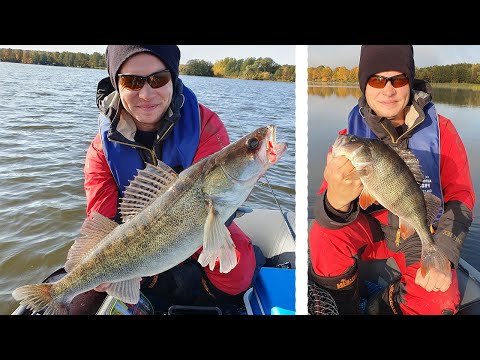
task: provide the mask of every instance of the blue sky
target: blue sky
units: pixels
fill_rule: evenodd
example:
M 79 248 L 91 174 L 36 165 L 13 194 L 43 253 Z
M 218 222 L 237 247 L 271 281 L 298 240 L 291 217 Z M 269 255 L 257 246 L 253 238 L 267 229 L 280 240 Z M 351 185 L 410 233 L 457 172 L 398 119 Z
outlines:
M 413 45 L 414 51 L 415 65 L 418 67 L 424 67 L 436 65 L 445 65 L 461 63 L 480 63 L 480 45 Z M 340 66 L 344 66 L 350 69 L 358 65 L 361 45 L 309 45 L 309 52 L 308 67 L 316 67 L 320 65 L 328 66 L 332 68 Z
M 210 61 L 213 63 L 226 57 L 230 57 L 238 59 L 244 59 L 250 57 L 260 58 L 261 57 L 270 57 L 280 65 L 295 65 L 295 45 L 179 45 L 181 52 L 181 63 L 185 64 L 188 60 L 195 59 Z M 6 48 L 32 50 L 81 52 L 90 54 L 94 52 L 104 53 L 107 45 L 0 45 L 0 48 Z

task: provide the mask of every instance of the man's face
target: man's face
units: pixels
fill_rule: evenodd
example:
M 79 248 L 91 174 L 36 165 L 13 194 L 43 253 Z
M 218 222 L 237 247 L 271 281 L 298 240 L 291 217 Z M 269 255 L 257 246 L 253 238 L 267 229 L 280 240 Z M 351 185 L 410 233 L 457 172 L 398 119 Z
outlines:
M 378 116 L 390 118 L 392 119 L 404 117 L 404 109 L 408 103 L 410 94 L 410 87 L 409 83 L 403 86 L 395 88 L 389 80 L 383 88 L 376 88 L 371 86 L 367 83 L 365 92 L 366 100 L 370 107 Z M 401 73 L 397 71 L 385 71 L 372 76 L 392 77 L 393 76 L 400 75 Z
M 121 101 L 125 109 L 131 114 L 134 119 L 138 129 L 145 131 L 151 131 L 156 130 L 161 119 L 166 112 L 171 102 L 173 91 L 173 84 L 171 80 L 163 86 L 158 88 L 153 88 L 146 82 L 140 90 L 132 90 L 126 87 L 122 87 L 121 81 L 118 82 Z M 166 69 L 166 65 L 157 57 L 148 53 L 140 53 L 132 56 L 125 61 L 119 70 L 119 74 L 125 74 L 146 76 Z

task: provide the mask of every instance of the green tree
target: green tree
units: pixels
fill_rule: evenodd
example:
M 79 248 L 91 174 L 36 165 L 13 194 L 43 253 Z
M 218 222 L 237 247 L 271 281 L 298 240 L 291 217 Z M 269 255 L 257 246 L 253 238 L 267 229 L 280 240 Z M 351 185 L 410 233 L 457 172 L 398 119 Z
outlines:
M 185 74 L 187 75 L 202 76 L 209 76 L 209 77 L 213 76 L 212 63 L 204 60 L 192 59 L 194 60 L 189 60 L 187 63 Z
M 90 66 L 90 67 L 95 68 L 103 68 L 105 67 L 105 63 L 104 56 L 101 54 L 97 52 L 94 52 L 90 57 L 90 62 L 89 60 Z
M 277 70 L 274 75 L 274 79 L 278 81 L 293 82 L 295 81 L 295 66 L 291 65 L 284 65 L 277 69 Z
M 241 73 L 245 74 L 248 71 L 247 68 L 255 63 L 256 59 L 252 57 L 249 57 L 242 62 L 241 67 Z
M 470 82 L 476 84 L 480 83 L 480 64 L 473 64 L 471 68 L 471 73 Z

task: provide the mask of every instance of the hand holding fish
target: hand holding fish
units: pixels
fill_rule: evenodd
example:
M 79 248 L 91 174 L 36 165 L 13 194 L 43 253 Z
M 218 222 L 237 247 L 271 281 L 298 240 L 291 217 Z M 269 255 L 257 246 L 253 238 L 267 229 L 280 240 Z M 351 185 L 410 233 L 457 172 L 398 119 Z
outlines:
M 415 279 L 415 283 L 423 288 L 429 292 L 433 291 L 435 292 L 439 291 L 443 292 L 447 291 L 451 284 L 452 280 L 452 272 L 444 272 L 432 267 L 423 277 L 422 272 L 420 267 L 417 271 Z
M 357 198 L 363 190 L 363 186 L 354 166 L 352 164 L 345 156 L 341 156 L 333 157 L 331 152 L 327 156 L 327 161 L 324 173 L 324 177 L 328 184 L 327 197 L 328 201 L 332 207 L 340 211 L 346 212 L 349 209 L 351 202 Z

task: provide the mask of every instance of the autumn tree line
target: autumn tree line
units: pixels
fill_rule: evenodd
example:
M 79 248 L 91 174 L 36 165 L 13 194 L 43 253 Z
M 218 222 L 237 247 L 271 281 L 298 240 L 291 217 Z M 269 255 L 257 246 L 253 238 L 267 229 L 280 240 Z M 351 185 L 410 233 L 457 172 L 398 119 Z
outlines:
M 293 82 L 295 81 L 295 65 L 279 65 L 269 57 L 261 58 L 250 57 L 246 59 L 237 59 L 228 57 L 213 63 L 203 60 L 190 60 L 184 65 L 180 65 L 180 73 L 188 75 L 213 76 L 217 77 L 236 78 L 252 80 L 267 80 Z
M 434 83 L 455 83 L 480 84 L 480 64 L 475 64 L 459 63 L 461 64 L 444 65 L 440 66 L 438 65 L 420 68 L 416 67 L 415 72 L 415 78 L 422 79 Z M 323 82 L 358 83 L 358 66 L 351 69 L 350 70 L 343 66 L 332 69 L 330 67 L 321 65 L 321 66 L 308 68 L 308 80 L 311 82 Z
M 229 78 L 236 78 L 252 80 L 263 80 L 295 82 L 295 65 L 280 65 L 276 63 L 270 58 L 258 58 L 236 59 L 227 57 L 212 64 L 211 62 L 197 59 L 190 60 L 185 64 L 180 64 L 180 74 L 198 76 L 222 77 Z M 106 68 L 105 55 L 97 52 L 91 54 L 67 52 L 51 52 L 43 51 L 2 48 L 0 51 L 0 61 L 5 62 L 59 66 L 104 69 Z

